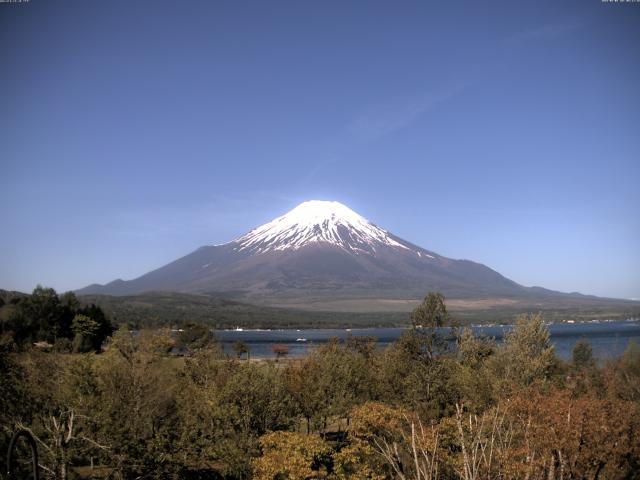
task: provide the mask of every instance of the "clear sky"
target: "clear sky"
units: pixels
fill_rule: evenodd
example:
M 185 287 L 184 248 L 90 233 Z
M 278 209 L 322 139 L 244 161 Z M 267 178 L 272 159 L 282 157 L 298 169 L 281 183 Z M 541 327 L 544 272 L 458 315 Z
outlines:
M 480 261 L 523 285 L 627 298 L 640 298 L 640 3 L 616 4 L 598 0 L 409 2 L 295 1 L 67 1 L 31 0 L 26 3 L 0 3 L 0 288 L 30 291 L 38 282 L 62 291 L 117 278 L 131 279 L 207 244 L 224 243 L 310 199 L 337 200 L 402 238 L 447 256 Z

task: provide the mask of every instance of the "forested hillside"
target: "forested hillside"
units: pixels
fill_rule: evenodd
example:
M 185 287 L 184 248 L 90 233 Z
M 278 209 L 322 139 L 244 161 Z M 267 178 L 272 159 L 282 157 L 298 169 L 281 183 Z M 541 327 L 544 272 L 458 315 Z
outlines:
M 378 312 L 366 313 L 309 311 L 253 305 L 214 295 L 198 295 L 169 292 L 150 292 L 143 294 L 129 296 L 83 295 L 79 297 L 82 302 L 99 306 L 114 319 L 116 323 L 129 325 L 134 328 L 146 327 L 179 326 L 194 322 L 208 325 L 217 329 L 226 329 L 238 327 L 249 328 L 333 328 L 387 326 L 407 326 L 407 314 L 403 312 Z

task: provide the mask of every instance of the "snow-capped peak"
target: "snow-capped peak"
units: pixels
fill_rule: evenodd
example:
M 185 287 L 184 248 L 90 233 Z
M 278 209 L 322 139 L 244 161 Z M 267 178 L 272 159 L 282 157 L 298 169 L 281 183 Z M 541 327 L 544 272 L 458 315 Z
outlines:
M 255 229 L 236 240 L 238 251 L 248 250 L 256 253 L 270 251 L 277 251 L 289 249 L 297 249 L 312 243 L 323 243 L 332 244 L 356 253 L 366 253 L 375 254 L 375 247 L 384 245 L 396 248 L 407 249 L 409 248 L 393 239 L 386 230 L 380 228 L 339 202 L 313 200 L 302 203 L 284 215 Z

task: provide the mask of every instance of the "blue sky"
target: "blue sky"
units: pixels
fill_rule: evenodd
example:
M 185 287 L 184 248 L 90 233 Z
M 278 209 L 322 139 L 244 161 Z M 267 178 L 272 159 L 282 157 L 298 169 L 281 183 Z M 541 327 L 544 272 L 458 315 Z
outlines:
M 615 297 L 640 298 L 640 4 L 611 4 L 598 1 L 482 2 L 301 2 L 117 1 L 104 2 L 31 0 L 27 3 L 0 5 L 0 288 L 30 291 L 38 282 L 62 291 L 117 278 L 131 279 L 204 245 L 226 242 L 309 199 L 337 200 L 403 238 L 447 256 L 480 261 L 522 284 Z

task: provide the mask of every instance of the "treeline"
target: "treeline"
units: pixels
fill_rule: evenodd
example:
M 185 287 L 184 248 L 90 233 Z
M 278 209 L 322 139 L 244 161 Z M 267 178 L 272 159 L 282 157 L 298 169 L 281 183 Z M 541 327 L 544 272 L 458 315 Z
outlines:
M 183 359 L 168 355 L 177 340 L 161 331 L 144 331 L 135 336 L 123 329 L 115 333 L 103 354 L 65 355 L 35 351 L 19 354 L 0 353 L 2 384 L 0 422 L 4 427 L 1 448 L 13 428 L 27 428 L 38 438 L 46 478 L 62 479 L 92 474 L 116 478 L 343 479 L 483 479 L 638 478 L 640 466 L 640 350 L 632 343 L 621 358 L 599 365 L 586 342 L 577 344 L 571 362 L 562 362 L 556 356 L 540 316 L 523 316 L 502 344 L 458 329 L 455 346 L 439 336 L 434 326 L 448 320 L 436 297 L 413 313 L 414 326 L 399 341 L 381 350 L 371 338 L 349 338 L 344 342 L 332 341 L 316 349 L 309 357 L 297 360 L 251 362 L 225 356 L 217 343 L 204 334 L 181 339 L 194 355 Z
M 133 329 L 169 327 L 181 327 L 190 323 L 199 323 L 208 325 L 215 329 L 227 329 L 237 327 L 267 329 L 339 328 L 401 327 L 408 326 L 408 312 L 352 312 L 301 310 L 294 308 L 282 308 L 243 303 L 236 292 L 233 298 L 234 293 L 218 294 L 213 293 L 200 295 L 175 292 L 146 292 L 128 296 L 86 295 L 78 297 L 82 303 L 99 305 L 114 323 L 129 325 Z M 619 304 L 606 300 L 598 300 L 593 303 L 560 304 L 544 301 L 543 318 L 548 322 L 562 322 L 568 320 L 581 321 L 604 318 L 621 320 L 632 317 L 640 317 L 640 311 L 637 305 Z M 519 315 L 529 312 L 532 307 L 525 304 L 484 309 L 466 307 L 455 311 L 455 317 L 459 324 L 470 325 L 475 323 L 512 324 Z M 540 303 L 532 301 L 534 305 Z
M 313 311 L 271 307 L 248 304 L 213 295 L 200 295 L 172 292 L 149 292 L 130 296 L 89 295 L 80 297 L 81 302 L 98 304 L 117 324 L 128 324 L 132 329 L 169 327 L 180 327 L 192 323 L 205 324 L 215 329 L 226 329 L 238 327 L 271 329 L 304 328 L 356 328 L 402 326 L 407 326 L 407 314 L 400 312 L 374 312 L 370 313 Z
M 112 324 L 100 307 L 94 304 L 82 305 L 72 291 L 58 295 L 54 289 L 38 286 L 31 295 L 4 292 L 0 299 L 0 348 L 7 350 L 13 349 L 22 350 L 36 345 L 41 348 L 54 350 L 60 352 L 80 352 L 99 351 L 103 343 L 114 331 Z

